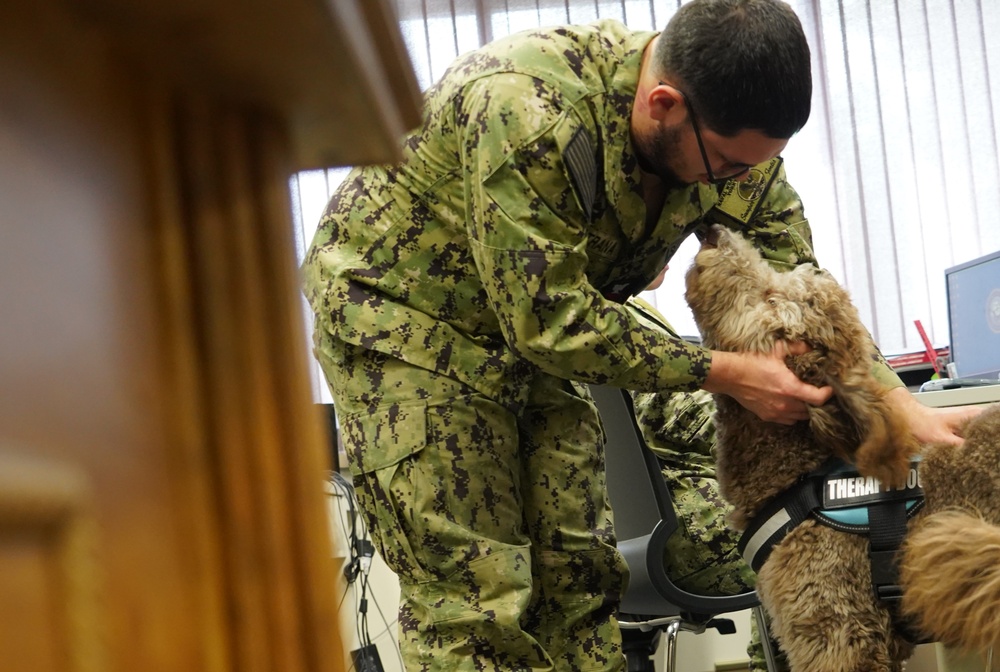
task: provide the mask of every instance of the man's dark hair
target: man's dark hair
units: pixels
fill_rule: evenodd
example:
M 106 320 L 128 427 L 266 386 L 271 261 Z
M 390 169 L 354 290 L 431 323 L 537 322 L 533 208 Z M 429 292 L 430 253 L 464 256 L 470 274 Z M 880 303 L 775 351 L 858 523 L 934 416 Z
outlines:
M 787 4 L 778 0 L 695 0 L 679 8 L 660 37 L 654 55 L 654 69 L 657 75 L 684 91 L 702 124 L 725 136 L 732 136 L 743 130 L 756 129 L 773 138 L 786 139 L 802 128 L 809 117 L 812 91 L 809 48 L 798 18 Z

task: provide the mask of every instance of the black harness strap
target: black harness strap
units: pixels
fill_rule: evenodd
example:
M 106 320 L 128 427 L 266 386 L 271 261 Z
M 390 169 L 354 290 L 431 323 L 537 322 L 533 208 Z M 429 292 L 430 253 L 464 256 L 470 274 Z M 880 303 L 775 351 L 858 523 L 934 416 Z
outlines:
M 908 512 L 904 501 L 893 501 L 868 506 L 870 548 L 869 555 L 873 588 L 877 599 L 890 613 L 895 630 L 902 637 L 914 644 L 925 643 L 932 640 L 922 633 L 916 630 L 908 620 L 902 616 L 900 609 L 903 593 L 899 580 L 898 552 L 906 536 Z
M 816 510 L 822 508 L 823 500 L 822 492 L 823 476 L 842 461 L 832 458 L 815 471 L 803 476 L 791 486 L 768 502 L 749 523 L 737 544 L 738 550 L 755 572 L 759 571 L 769 556 L 775 545 Z
M 912 628 L 900 614 L 899 608 L 902 597 L 897 554 L 906 536 L 908 518 L 923 506 L 922 491 L 918 487 L 904 490 L 910 498 L 919 497 L 916 504 L 908 503 L 899 490 L 876 498 L 864 496 L 867 512 L 868 524 L 864 526 L 840 524 L 824 514 L 824 487 L 827 476 L 845 465 L 839 460 L 834 459 L 802 478 L 763 507 L 751 521 L 738 542 L 738 549 L 755 572 L 759 571 L 776 545 L 790 532 L 808 517 L 840 531 L 868 536 L 870 545 L 869 555 L 873 588 L 876 599 L 889 611 L 896 632 L 914 644 L 926 642 L 927 638 Z
M 895 501 L 882 504 L 869 505 L 868 511 L 870 548 L 869 554 L 872 570 L 872 578 L 876 599 L 897 602 L 903 593 L 898 584 L 899 575 L 896 554 L 905 537 L 907 513 L 904 501 Z

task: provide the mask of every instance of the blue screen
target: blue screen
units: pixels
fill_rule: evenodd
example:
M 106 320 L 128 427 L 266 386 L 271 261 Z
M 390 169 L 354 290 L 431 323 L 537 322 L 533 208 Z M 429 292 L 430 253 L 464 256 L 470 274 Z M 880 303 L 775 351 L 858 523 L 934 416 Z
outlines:
M 1000 374 L 1000 252 L 998 252 L 946 270 L 946 280 L 950 325 L 950 355 L 959 377 L 996 379 Z

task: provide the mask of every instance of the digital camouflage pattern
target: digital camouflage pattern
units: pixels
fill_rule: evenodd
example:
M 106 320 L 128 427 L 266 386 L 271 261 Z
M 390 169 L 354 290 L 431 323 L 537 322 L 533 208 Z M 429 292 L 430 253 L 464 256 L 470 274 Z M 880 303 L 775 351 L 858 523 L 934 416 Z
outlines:
M 354 472 L 366 483 L 404 498 L 390 501 L 375 493 L 361 498 L 391 567 L 403 576 L 402 647 L 412 669 L 432 669 L 430 650 L 440 653 L 441 669 L 454 669 L 471 655 L 481 668 L 540 669 L 615 669 L 622 664 L 608 626 L 621 569 L 619 559 L 561 558 L 563 598 L 534 596 L 557 582 L 545 573 L 545 554 L 525 565 L 524 551 L 503 550 L 493 575 L 483 550 L 485 542 L 445 543 L 453 524 L 446 502 L 460 484 L 470 532 L 492 527 L 483 502 L 503 497 L 507 525 L 530 527 L 534 519 L 562 515 L 552 534 L 600 546 L 607 542 L 599 505 L 588 521 L 586 501 L 601 502 L 602 468 L 594 460 L 580 473 L 532 472 L 575 503 L 572 507 L 522 487 L 512 475 L 509 492 L 489 490 L 491 472 L 523 473 L 528 454 L 599 452 L 596 417 L 565 397 L 566 407 L 537 396 L 560 379 L 609 384 L 645 392 L 698 389 L 709 371 L 709 352 L 657 330 L 644 329 L 619 302 L 647 286 L 687 236 L 717 221 L 741 230 L 776 264 L 814 263 L 809 226 L 780 164 L 757 167 L 767 184 L 743 191 L 696 184 L 669 193 L 656 226 L 647 226 L 638 162 L 630 144 L 629 119 L 643 51 L 655 34 L 630 32 L 618 22 L 604 21 L 591 25 L 539 30 L 506 38 L 459 58 L 426 97 L 423 126 L 407 137 L 400 165 L 354 169 L 330 201 L 303 266 L 305 293 L 315 315 L 315 349 L 334 394 Z M 522 592 L 530 585 L 531 603 L 593 610 L 587 644 L 590 662 L 579 667 L 572 653 L 541 657 L 520 634 L 488 634 L 528 607 Z M 457 464 L 468 455 L 489 455 L 493 461 L 469 470 L 468 482 L 458 481 Z M 456 397 L 456 384 L 483 407 L 444 410 Z M 488 444 L 500 427 L 517 447 L 496 453 Z M 406 579 L 412 553 L 425 553 L 423 572 Z M 347 364 L 344 352 L 362 352 L 374 366 Z M 430 436 L 445 426 L 447 441 L 421 441 L 421 428 Z M 538 635 L 534 645 L 548 647 L 556 635 Z M 405 406 L 432 403 L 435 413 Z M 607 589 L 599 602 L 588 590 Z M 583 581 L 574 568 L 595 573 Z M 447 577 L 433 568 L 456 567 Z M 578 635 L 562 625 L 561 636 Z
M 623 670 L 621 639 L 613 617 L 628 571 L 614 545 L 611 516 L 605 494 L 603 440 L 596 410 L 586 391 L 566 380 L 542 374 L 535 381 L 522 413 L 514 414 L 495 401 L 457 381 L 359 346 L 341 343 L 319 356 L 330 376 L 340 427 L 355 477 L 355 489 L 378 552 L 401 579 L 399 620 L 401 652 L 407 670 Z
M 607 21 L 590 26 L 552 29 L 506 38 L 459 59 L 426 97 L 424 125 L 407 139 L 401 165 L 353 170 L 330 202 L 304 264 L 306 291 L 322 335 L 371 348 L 456 378 L 492 397 L 516 404 L 537 369 L 589 383 L 609 384 L 646 391 L 698 388 L 708 373 L 709 355 L 698 347 L 640 329 L 619 306 L 602 295 L 636 293 L 650 282 L 687 236 L 717 220 L 743 229 L 770 258 L 791 264 L 813 262 L 808 223 L 781 167 L 748 225 L 715 208 L 721 198 L 715 186 L 696 184 L 670 193 L 655 229 L 647 232 L 638 163 L 629 142 L 629 119 L 642 52 L 654 34 L 628 32 L 621 24 Z M 563 155 L 578 133 L 585 133 L 593 152 L 598 186 L 590 208 L 584 206 Z

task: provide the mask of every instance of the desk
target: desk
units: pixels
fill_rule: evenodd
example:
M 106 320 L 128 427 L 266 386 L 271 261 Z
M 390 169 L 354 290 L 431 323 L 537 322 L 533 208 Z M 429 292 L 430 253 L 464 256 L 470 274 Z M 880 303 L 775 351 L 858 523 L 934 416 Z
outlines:
M 924 405 L 932 407 L 946 407 L 962 405 L 974 405 L 1000 402 L 1000 384 L 993 385 L 962 388 L 919 393 L 913 395 Z

